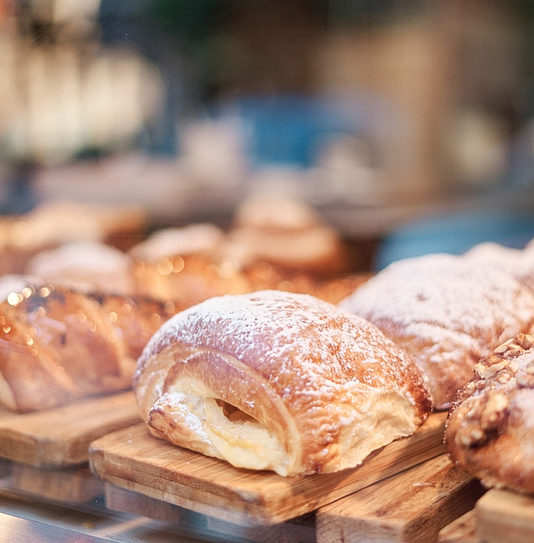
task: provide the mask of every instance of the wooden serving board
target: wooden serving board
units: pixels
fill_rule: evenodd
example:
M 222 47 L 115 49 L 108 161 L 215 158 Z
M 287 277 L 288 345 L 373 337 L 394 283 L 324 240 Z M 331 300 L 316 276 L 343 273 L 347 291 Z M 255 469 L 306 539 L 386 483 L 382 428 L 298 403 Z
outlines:
M 476 526 L 475 511 L 471 510 L 446 526 L 439 532 L 437 543 L 479 543 L 479 540 L 476 535 Z
M 0 458 L 0 479 L 11 475 L 12 467 L 12 463 L 6 460 Z
M 60 466 L 80 464 L 88 460 L 88 450 L 91 442 L 108 433 L 137 423 L 141 420 L 133 391 L 120 394 L 95 398 L 73 403 L 56 409 L 26 414 L 16 414 L 3 412 L 0 418 L 0 456 L 7 459 L 36 466 Z
M 346 541 L 372 541 L 376 543 L 396 542 L 411 543 L 429 543 L 436 542 L 440 529 L 473 508 L 477 500 L 484 492 L 479 482 L 460 470 L 454 467 L 444 454 L 416 466 L 397 475 L 365 488 L 318 510 L 316 514 L 317 543 L 342 543 Z
M 104 482 L 106 505 L 107 509 L 148 517 L 159 521 L 179 524 L 183 532 L 206 539 L 221 541 L 246 541 L 252 543 L 316 543 L 315 528 L 313 515 L 298 518 L 292 521 L 266 526 L 253 526 L 231 523 L 188 510 L 136 492 L 130 491 L 112 484 Z
M 490 489 L 477 503 L 475 507 L 476 521 L 476 532 L 479 539 L 485 543 L 534 543 L 534 496 L 527 496 L 506 490 Z
M 227 463 L 178 447 L 150 435 L 145 423 L 101 437 L 90 446 L 89 456 L 91 467 L 102 479 L 127 489 L 213 517 L 237 524 L 270 524 L 279 523 L 311 512 L 333 501 L 443 453 L 443 435 L 446 413 L 436 413 L 412 436 L 398 440 L 372 453 L 359 467 L 330 474 L 320 474 L 303 477 L 282 477 L 270 472 L 259 472 L 235 468 Z
M 72 504 L 84 503 L 105 493 L 102 482 L 91 473 L 87 464 L 78 466 L 72 466 L 60 468 L 42 468 L 25 464 L 13 463 L 10 488 L 20 493 L 57 502 Z

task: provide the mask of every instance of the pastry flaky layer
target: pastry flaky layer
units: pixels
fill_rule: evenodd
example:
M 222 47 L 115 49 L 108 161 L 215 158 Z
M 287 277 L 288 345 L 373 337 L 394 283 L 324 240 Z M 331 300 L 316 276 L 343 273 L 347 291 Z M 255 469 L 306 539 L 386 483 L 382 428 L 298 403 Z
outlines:
M 319 472 L 331 472 L 358 465 L 372 451 L 400 437 L 412 434 L 430 413 L 430 401 L 421 372 L 411 358 L 370 323 L 316 297 L 279 291 L 261 291 L 253 294 L 229 295 L 213 298 L 177 314 L 161 327 L 146 346 L 138 362 L 134 380 L 134 388 L 141 412 L 153 434 L 180 446 L 226 460 L 236 467 L 274 471 L 281 475 L 301 475 Z
M 82 398 L 130 389 L 137 359 L 149 338 L 172 313 L 171 309 L 151 300 L 135 300 L 116 295 L 86 294 L 61 286 L 48 285 L 37 287 L 27 285 L 18 291 L 10 293 L 6 301 L 0 304 L 0 405 L 19 412 L 26 412 L 48 409 Z
M 454 463 L 478 478 L 488 487 L 507 487 L 523 492 L 534 493 L 534 336 L 519 334 L 495 349 L 493 353 L 483 358 L 475 367 L 475 376 L 460 392 L 450 411 L 445 432 L 446 449 L 449 456 Z
M 534 297 L 532 292 L 505 272 L 485 266 L 478 266 L 473 260 L 447 254 L 430 254 L 424 256 L 404 259 L 391 264 L 361 286 L 351 295 L 340 302 L 341 306 L 375 324 L 391 339 L 408 351 L 414 358 L 426 376 L 435 407 L 439 409 L 448 408 L 456 393 L 471 377 L 476 363 L 504 341 L 518 333 L 529 333 L 534 319 Z

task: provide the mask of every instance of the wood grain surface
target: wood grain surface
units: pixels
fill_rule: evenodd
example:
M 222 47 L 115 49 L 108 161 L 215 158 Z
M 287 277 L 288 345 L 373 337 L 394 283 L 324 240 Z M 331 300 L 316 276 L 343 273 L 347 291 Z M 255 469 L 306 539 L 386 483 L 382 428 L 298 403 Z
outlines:
M 102 482 L 91 473 L 87 464 L 79 466 L 73 466 L 61 468 L 42 468 L 25 464 L 13 463 L 10 487 L 14 490 L 33 497 L 70 504 L 77 504 L 86 502 L 105 493 Z
M 127 392 L 120 394 L 95 398 L 73 403 L 56 409 L 26 414 L 4 414 L 0 419 L 0 457 L 36 466 L 60 466 L 81 464 L 88 461 L 88 449 L 91 442 L 100 437 L 116 430 L 138 423 L 141 419 L 133 393 Z
M 231 523 L 188 510 L 183 508 L 136 492 L 130 491 L 109 483 L 104 482 L 106 505 L 109 509 L 152 518 L 159 521 L 180 524 L 183 531 L 191 535 L 196 535 L 209 540 L 226 541 L 246 541 L 252 543 L 315 543 L 315 527 L 314 514 L 279 524 L 252 526 Z
M 440 530 L 438 537 L 438 543 L 478 543 L 479 539 L 476 535 L 476 521 L 474 508 L 472 509 Z
M 101 478 L 118 486 L 219 519 L 238 524 L 276 524 L 309 513 L 333 501 L 443 453 L 443 432 L 446 413 L 436 413 L 412 436 L 398 440 L 371 454 L 359 467 L 330 474 L 320 474 L 303 477 L 282 477 L 272 472 L 258 472 L 235 468 L 225 462 L 178 447 L 150 435 L 144 423 L 108 435 L 95 441 L 90 447 L 89 460 L 92 468 Z
M 476 520 L 476 529 L 479 540 L 485 543 L 534 543 L 534 497 L 519 494 L 512 491 L 491 489 L 477 503 L 475 508 Z
M 484 492 L 479 483 L 464 472 L 454 467 L 444 454 L 425 462 L 396 476 L 373 485 L 318 510 L 316 514 L 317 543 L 339 543 L 350 541 L 429 543 L 437 541 L 439 531 L 446 525 L 474 507 L 475 502 Z

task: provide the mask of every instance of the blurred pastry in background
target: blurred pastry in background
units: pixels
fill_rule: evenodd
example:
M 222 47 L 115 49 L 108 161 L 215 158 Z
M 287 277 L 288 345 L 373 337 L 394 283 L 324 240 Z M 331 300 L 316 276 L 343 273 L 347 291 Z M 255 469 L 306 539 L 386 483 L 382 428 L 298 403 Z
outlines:
M 368 276 L 348 274 L 349 262 L 348 251 L 338 233 L 324 222 L 312 208 L 296 200 L 274 195 L 261 195 L 245 200 L 237 210 L 233 224 L 228 232 L 213 224 L 203 223 L 157 231 L 130 249 L 129 253 L 133 260 L 132 267 L 137 293 L 176 303 L 183 308 L 222 294 L 240 294 L 260 290 L 273 289 L 315 295 L 334 304 L 354 291 Z
M 0 404 L 12 410 L 25 412 L 48 409 L 82 398 L 130 389 L 137 359 L 151 336 L 175 311 L 175 306 L 151 300 L 136 300 L 115 295 L 97 294 L 85 294 L 57 285 L 34 286 L 28 285 L 17 291 L 12 291 L 0 307 Z
M 33 276 L 22 274 L 5 274 L 0 276 L 0 303 L 5 301 L 11 296 L 15 296 L 18 300 L 18 293 L 22 292 L 25 288 L 30 287 L 43 286 L 41 279 Z
M 367 277 L 349 274 L 350 263 L 348 250 L 337 231 L 325 223 L 319 214 L 310 206 L 300 200 L 277 194 L 258 194 L 245 199 L 236 211 L 233 225 L 228 234 L 223 251 L 224 259 L 237 265 L 246 276 L 252 290 L 274 289 L 314 295 L 335 304 L 353 292 Z
M 217 251 L 221 243 L 224 236 L 223 230 L 214 224 L 208 223 L 199 223 L 180 228 L 176 227 L 165 228 L 154 232 L 146 239 L 138 243 L 129 250 L 130 255 L 135 258 L 148 262 L 154 262 L 160 259 L 175 255 L 200 254 L 210 255 Z
M 324 278 L 331 278 L 347 271 L 349 264 L 347 250 L 338 232 L 333 228 L 325 223 L 321 217 L 312 207 L 297 199 L 271 193 L 253 195 L 242 202 L 235 212 L 234 223 L 228 234 L 225 250 L 226 257 L 239 263 L 243 269 L 251 269 L 256 263 L 267 263 L 277 266 L 287 273 L 303 272 Z
M 135 291 L 133 275 L 131 271 L 132 258 L 126 253 L 112 246 L 96 241 L 81 241 L 66 243 L 54 249 L 42 251 L 34 256 L 28 263 L 25 272 L 31 276 L 38 277 L 44 283 L 60 284 L 84 292 L 102 292 L 119 294 L 125 296 L 133 295 Z
M 100 242 L 112 245 L 122 250 L 128 249 L 143 237 L 148 219 L 144 211 L 136 206 L 87 205 L 71 202 L 50 201 L 43 204 L 23 215 L 4 217 L 0 222 L 1 273 L 14 274 L 24 273 L 28 261 L 39 252 L 57 247 L 67 242 L 82 241 Z
M 155 232 L 144 241 L 132 247 L 129 253 L 133 260 L 132 269 L 136 292 L 141 295 L 145 295 L 164 301 L 171 301 L 182 309 L 203 301 L 213 296 L 231 293 L 236 294 L 250 291 L 250 286 L 235 264 L 229 261 L 224 261 L 219 258 L 221 245 L 225 235 L 222 229 L 212 224 L 195 224 L 180 228 L 169 228 Z

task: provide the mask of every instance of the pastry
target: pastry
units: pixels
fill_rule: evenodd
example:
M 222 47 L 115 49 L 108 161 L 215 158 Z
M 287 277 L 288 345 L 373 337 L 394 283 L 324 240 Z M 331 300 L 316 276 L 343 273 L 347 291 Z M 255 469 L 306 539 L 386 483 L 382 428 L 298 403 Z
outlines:
M 311 296 L 277 291 L 261 291 L 256 293 L 215 297 L 179 313 L 164 324 L 148 343 L 139 359 L 134 379 L 134 389 L 141 412 L 152 434 L 176 444 L 229 462 L 236 467 L 274 471 L 284 476 L 336 471 L 358 465 L 371 452 L 398 438 L 413 433 L 429 414 L 430 402 L 421 373 L 409 355 L 388 339 L 373 325 L 333 305 Z
M 229 261 L 220 261 L 217 257 L 218 249 L 224 234 L 217 226 L 210 224 L 195 224 L 181 228 L 170 228 L 154 232 L 148 239 L 134 246 L 129 253 L 132 258 L 132 272 L 137 294 L 175 303 L 179 309 L 184 309 L 214 296 L 230 293 L 235 294 L 251 291 L 251 286 L 241 272 L 238 265 Z
M 129 296 L 134 294 L 134 282 L 131 270 L 132 260 L 130 256 L 117 248 L 97 241 L 86 241 L 84 242 L 70 242 L 53 249 L 42 251 L 30 259 L 25 269 L 25 273 L 40 278 L 42 283 L 62 284 L 68 287 L 86 292 L 99 291 Z
M 315 210 L 303 202 L 289 197 L 275 194 L 258 194 L 245 199 L 236 210 L 234 223 L 228 234 L 224 250 L 226 259 L 237 261 L 242 269 L 249 270 L 257 263 L 267 263 L 278 267 L 280 271 L 292 274 L 296 272 L 312 274 L 324 278 L 331 278 L 347 271 L 349 264 L 347 251 L 339 234 L 321 218 Z
M 445 435 L 446 450 L 450 458 L 455 464 L 474 476 L 479 478 L 486 487 L 506 487 L 522 492 L 534 493 L 534 336 L 519 334 L 498 347 L 476 365 L 473 379 L 461 390 L 449 413 Z
M 84 205 L 71 202 L 59 202 L 51 201 L 42 204 L 26 214 L 9 216 L 0 220 L 0 273 L 5 274 L 23 274 L 29 260 L 42 251 L 52 249 L 69 242 L 101 242 L 125 250 L 138 241 L 145 226 L 146 218 L 145 213 L 135 206 Z
M 447 408 L 457 391 L 471 378 L 474 365 L 504 340 L 520 332 L 528 332 L 534 320 L 534 295 L 508 274 L 488 266 L 479 266 L 473 261 L 459 256 L 444 254 L 430 254 L 420 257 L 410 258 L 395 262 L 364 283 L 350 296 L 340 302 L 341 306 L 375 324 L 391 339 L 407 350 L 415 359 L 426 376 L 435 407 L 439 409 Z
M 173 312 L 174 307 L 147 300 L 137 301 L 119 296 L 83 294 L 60 286 L 47 285 L 39 287 L 25 286 L 18 292 L 11 292 L 0 306 L 0 404 L 20 412 L 41 410 L 64 404 L 76 399 L 130 389 L 137 358 L 150 337 Z

